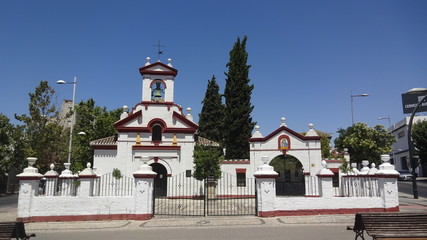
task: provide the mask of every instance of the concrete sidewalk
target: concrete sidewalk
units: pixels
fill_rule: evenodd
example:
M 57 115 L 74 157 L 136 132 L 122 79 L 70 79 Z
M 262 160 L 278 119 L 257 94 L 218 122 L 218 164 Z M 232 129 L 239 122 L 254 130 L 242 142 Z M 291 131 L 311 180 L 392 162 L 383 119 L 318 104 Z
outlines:
M 354 214 L 342 214 L 338 215 L 320 215 L 298 216 L 289 216 L 266 218 L 262 218 L 254 216 L 237 216 L 207 217 L 157 216 L 150 220 L 146 221 L 121 220 L 109 221 L 91 221 L 69 222 L 48 222 L 26 223 L 27 232 L 78 231 L 121 230 L 140 229 L 182 228 L 201 228 L 205 227 L 209 228 L 216 227 L 241 227 L 280 226 L 287 224 L 296 224 L 300 225 L 309 224 L 333 224 L 352 225 L 354 222 Z M 411 212 L 418 211 L 427 212 L 427 198 L 414 199 L 411 195 L 399 193 L 400 209 L 401 212 Z M 17 218 L 16 205 L 0 205 L 0 221 L 13 221 Z M 15 196 L 7 196 L 10 198 L 18 198 Z

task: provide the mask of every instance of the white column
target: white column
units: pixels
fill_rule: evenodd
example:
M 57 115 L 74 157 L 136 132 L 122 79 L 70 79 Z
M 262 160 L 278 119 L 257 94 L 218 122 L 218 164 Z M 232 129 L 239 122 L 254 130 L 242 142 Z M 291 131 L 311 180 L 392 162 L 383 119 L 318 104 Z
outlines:
M 135 215 L 134 220 L 142 220 L 151 219 L 153 216 L 153 199 L 154 179 L 158 173 L 152 171 L 152 167 L 147 164 L 148 157 L 142 157 L 143 163 L 133 175 L 135 179 L 135 211 Z
M 36 162 L 37 158 L 29 157 L 27 159 L 29 164 L 27 168 L 25 168 L 21 174 L 17 175 L 17 177 L 20 181 L 20 187 L 18 201 L 17 220 L 26 222 L 30 221 L 31 215 L 31 209 L 34 197 L 38 195 L 39 187 L 39 182 L 43 175 L 39 174 L 37 168 L 31 166 Z
M 91 169 L 91 164 L 89 163 L 87 163 L 87 168 L 82 171 L 79 175 L 80 181 L 80 185 L 79 196 L 84 197 L 88 197 L 93 196 L 93 193 L 94 179 L 98 177 L 97 176 L 95 172 Z
M 273 167 L 268 165 L 269 158 L 267 156 L 263 156 L 261 160 L 265 163 L 257 168 L 259 169 L 254 173 L 256 180 L 257 193 L 258 211 L 257 215 L 261 217 L 267 217 L 274 216 L 275 203 L 276 195 L 276 180 L 275 180 L 278 175 L 278 173 L 274 171 Z
M 385 211 L 399 211 L 399 206 L 398 189 L 397 182 L 399 174 L 395 169 L 394 166 L 389 163 L 390 157 L 388 154 L 381 155 L 382 163 L 379 167 L 379 169 L 376 175 L 378 178 L 378 187 L 380 191 L 380 196 L 383 198 Z

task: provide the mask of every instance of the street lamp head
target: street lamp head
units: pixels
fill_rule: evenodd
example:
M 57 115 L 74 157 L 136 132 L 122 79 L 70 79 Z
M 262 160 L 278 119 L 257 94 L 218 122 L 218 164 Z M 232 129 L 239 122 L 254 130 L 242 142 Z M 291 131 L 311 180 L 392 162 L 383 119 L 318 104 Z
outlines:
M 365 93 L 360 95 L 362 97 L 366 97 L 370 95 Z
M 86 133 L 82 131 L 78 133 L 78 135 L 82 135 L 82 136 L 86 135 Z
M 416 94 L 423 93 L 427 93 L 427 88 L 413 88 L 409 90 L 406 92 L 409 94 Z
M 55 83 L 60 84 L 66 84 L 66 81 L 62 80 L 59 80 Z

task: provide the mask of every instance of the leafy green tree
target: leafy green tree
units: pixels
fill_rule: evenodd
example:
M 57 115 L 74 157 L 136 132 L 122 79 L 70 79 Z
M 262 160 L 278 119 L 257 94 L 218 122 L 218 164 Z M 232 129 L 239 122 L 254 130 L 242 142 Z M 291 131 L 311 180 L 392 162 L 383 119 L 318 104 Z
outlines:
M 363 160 L 368 160 L 377 164 L 381 163 L 380 162 L 380 155 L 391 151 L 391 146 L 395 139 L 392 135 L 387 132 L 382 125 L 376 125 L 375 127 L 371 128 L 364 123 L 359 122 L 351 126 L 346 129 L 342 129 L 342 128 L 337 131 L 339 134 L 338 138 L 335 139 L 335 146 L 341 151 L 345 148 L 347 148 L 351 158 L 351 162 L 355 162 L 359 163 Z
M 199 125 L 198 132 L 200 136 L 217 142 L 221 144 L 223 141 L 223 124 L 224 106 L 222 103 L 221 95 L 219 92 L 219 87 L 216 81 L 215 75 L 208 82 L 208 84 L 204 99 L 202 102 L 203 106 L 200 114 L 199 115 Z
M 43 173 L 48 170 L 51 163 L 55 163 L 58 164 L 64 162 L 66 158 L 66 149 L 67 137 L 62 127 L 59 123 L 58 113 L 56 110 L 55 106 L 51 101 L 55 92 L 54 89 L 49 86 L 47 81 L 41 81 L 39 85 L 36 88 L 34 93 L 29 93 L 30 98 L 29 109 L 29 115 L 25 114 L 21 115 L 15 115 L 16 119 L 24 123 L 24 132 L 26 137 L 25 139 L 27 143 L 25 153 L 27 157 L 30 156 L 37 157 L 36 166 L 42 174 Z
M 227 77 L 226 81 L 226 85 L 224 93 L 225 99 L 224 128 L 225 139 L 224 143 L 226 150 L 226 158 L 228 159 L 249 158 L 249 142 L 248 140 L 255 125 L 250 115 L 253 109 L 251 102 L 251 95 L 254 85 L 249 84 L 250 80 L 248 77 L 250 65 L 247 65 L 248 54 L 246 51 L 246 45 L 247 37 L 245 36 L 241 42 L 239 37 L 230 52 L 230 59 L 226 66 L 228 67 L 228 73 L 225 73 Z
M 205 179 L 209 176 L 213 176 L 217 179 L 221 177 L 220 161 L 223 160 L 223 153 L 221 148 L 219 147 L 208 146 L 204 146 L 196 144 L 193 154 L 194 160 L 194 173 L 193 175 L 196 179 L 201 180 Z
M 13 127 L 8 117 L 2 114 L 0 114 L 0 177 L 2 177 L 7 173 L 8 173 L 10 168 L 12 164 L 10 157 L 12 153 L 12 141 L 11 137 Z
M 72 161 L 71 171 L 75 172 L 83 170 L 86 166 L 87 162 L 91 162 L 93 165 L 93 149 L 89 146 L 90 141 L 106 137 L 113 136 L 116 132 L 113 124 L 120 119 L 121 109 L 116 109 L 111 111 L 107 111 L 106 107 L 101 107 L 96 105 L 94 100 L 91 98 L 86 101 L 82 101 L 75 107 L 76 115 L 76 121 L 73 132 L 74 137 L 73 138 Z M 79 135 L 80 132 L 84 132 L 84 135 Z
M 418 121 L 413 125 L 412 132 L 412 137 L 414 146 L 419 157 L 422 162 L 427 163 L 427 120 L 423 120 L 425 121 Z

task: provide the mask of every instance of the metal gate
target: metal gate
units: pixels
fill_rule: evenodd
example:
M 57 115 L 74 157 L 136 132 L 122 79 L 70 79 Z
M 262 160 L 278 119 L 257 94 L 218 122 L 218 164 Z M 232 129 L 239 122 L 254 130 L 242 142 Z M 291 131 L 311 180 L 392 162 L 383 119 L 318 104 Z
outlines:
M 223 172 L 222 171 L 221 178 L 217 179 L 211 178 L 200 181 L 192 177 L 189 173 L 183 172 L 183 173 L 167 178 L 167 185 L 166 196 L 158 194 L 154 191 L 154 200 L 153 209 L 154 215 L 171 215 L 194 216 L 214 216 L 237 215 L 256 215 L 256 191 L 254 178 L 249 178 L 237 180 L 237 176 Z M 154 189 L 160 189 L 155 186 Z

